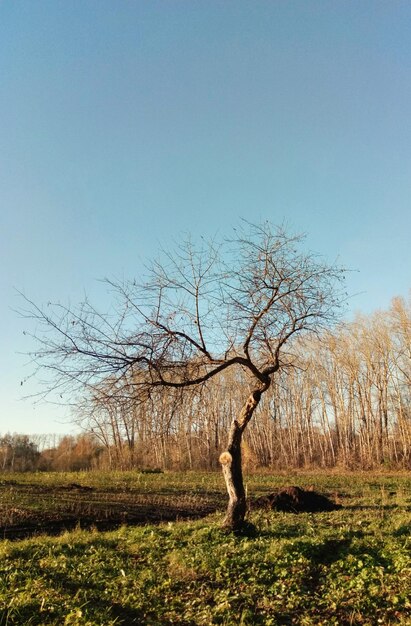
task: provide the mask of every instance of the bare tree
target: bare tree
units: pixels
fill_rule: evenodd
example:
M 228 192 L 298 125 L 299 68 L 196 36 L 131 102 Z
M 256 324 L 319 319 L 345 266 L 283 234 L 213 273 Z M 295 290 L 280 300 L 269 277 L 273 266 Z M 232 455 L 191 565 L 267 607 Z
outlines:
M 71 399 L 77 395 L 92 395 L 104 385 L 104 392 L 120 403 L 144 402 L 159 388 L 182 389 L 200 385 L 230 368 L 241 368 L 247 375 L 249 390 L 239 389 L 242 407 L 232 419 L 227 446 L 220 458 L 229 498 L 224 525 L 234 531 L 242 526 L 246 512 L 246 500 L 242 474 L 241 453 L 242 436 L 263 394 L 270 386 L 273 375 L 291 362 L 290 347 L 294 336 L 309 332 L 317 332 L 335 319 L 342 301 L 341 282 L 345 272 L 335 265 L 328 265 L 315 255 L 301 251 L 302 237 L 290 235 L 283 228 L 243 223 L 232 240 L 205 242 L 197 247 L 189 238 L 172 253 L 164 252 L 160 261 L 153 262 L 144 281 L 117 282 L 106 280 L 116 297 L 113 309 L 105 314 L 99 313 L 87 300 L 77 308 L 51 304 L 43 309 L 30 302 L 26 314 L 36 320 L 38 348 L 33 357 L 39 369 L 48 373 L 45 382 L 46 394 L 56 392 Z

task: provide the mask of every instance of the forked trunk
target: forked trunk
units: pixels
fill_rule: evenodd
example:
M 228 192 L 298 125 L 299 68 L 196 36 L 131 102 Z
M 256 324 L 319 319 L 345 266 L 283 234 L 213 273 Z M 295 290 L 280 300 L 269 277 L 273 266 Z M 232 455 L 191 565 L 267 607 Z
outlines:
M 220 461 L 229 497 L 228 505 L 223 525 L 227 529 L 235 531 L 240 529 L 243 525 L 247 509 L 246 496 L 243 482 L 241 448 L 242 435 L 252 415 L 260 400 L 262 391 L 258 389 L 251 393 L 239 415 L 238 419 L 233 420 L 229 435 L 227 450 L 220 455 Z

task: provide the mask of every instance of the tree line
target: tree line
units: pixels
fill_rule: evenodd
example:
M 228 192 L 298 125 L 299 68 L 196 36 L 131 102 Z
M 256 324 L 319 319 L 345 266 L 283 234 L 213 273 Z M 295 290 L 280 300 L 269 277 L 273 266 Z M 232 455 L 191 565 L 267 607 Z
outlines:
M 76 471 L 97 469 L 99 465 L 98 459 L 104 452 L 103 448 L 96 438 L 86 432 L 75 435 L 60 435 L 52 434 L 32 435 L 13 433 L 0 434 L 0 472 L 59 471 Z
M 248 468 L 292 469 L 297 468 L 316 468 L 375 469 L 380 467 L 409 469 L 411 465 L 411 301 L 398 297 L 393 300 L 389 309 L 366 316 L 358 316 L 353 322 L 341 324 L 335 329 L 296 343 L 292 362 L 282 370 L 256 410 L 256 419 L 250 423 L 243 444 L 243 459 Z M 0 466 L 3 471 L 24 471 L 31 470 L 60 471 L 102 469 L 151 469 L 174 470 L 217 469 L 219 456 L 232 419 L 242 408 L 238 389 L 248 385 L 246 371 L 240 370 L 227 372 L 188 392 L 160 388 L 143 403 L 130 404 L 118 403 L 111 397 L 95 396 L 93 403 L 78 410 L 74 421 L 83 433 L 71 436 L 34 436 L 6 434 L 0 437 Z
M 395 298 L 388 311 L 357 317 L 353 322 L 341 324 L 335 329 L 296 343 L 292 361 L 283 368 L 263 397 L 245 436 L 243 451 L 245 463 L 250 466 L 276 469 L 310 467 L 329 468 L 340 467 L 348 469 L 411 468 L 411 303 L 403 298 Z M 177 390 L 159 390 L 143 403 L 132 407 L 101 397 L 77 418 L 77 424 L 97 438 L 106 451 L 104 462 L 112 467 L 158 467 L 164 469 L 215 469 L 232 417 L 240 412 L 242 399 L 237 390 L 247 385 L 247 372 L 240 370 L 226 372 L 187 394 Z

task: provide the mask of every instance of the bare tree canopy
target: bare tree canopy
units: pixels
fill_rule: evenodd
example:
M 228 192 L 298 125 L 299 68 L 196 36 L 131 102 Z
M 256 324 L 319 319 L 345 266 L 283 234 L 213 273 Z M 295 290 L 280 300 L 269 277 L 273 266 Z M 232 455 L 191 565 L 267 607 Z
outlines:
M 203 242 L 198 248 L 188 239 L 172 253 L 164 253 L 162 261 L 153 261 L 145 281 L 116 282 L 106 279 L 107 286 L 114 292 L 115 304 L 109 313 L 101 314 L 86 299 L 78 308 L 49 303 L 44 309 L 28 301 L 29 309 L 23 313 L 37 321 L 35 337 L 39 347 L 32 356 L 36 365 L 51 374 L 45 382 L 45 393 L 57 392 L 93 391 L 103 382 L 112 381 L 117 392 L 124 387 L 137 400 L 142 392 L 157 386 L 181 387 L 200 383 L 233 365 L 243 366 L 262 382 L 282 365 L 282 349 L 294 334 L 318 330 L 334 320 L 342 300 L 341 291 L 334 289 L 344 274 L 341 268 L 325 264 L 317 256 L 299 251 L 302 236 L 290 236 L 281 228 L 273 229 L 268 223 L 260 226 L 248 224 L 237 230 L 234 240 Z
M 41 308 L 31 302 L 25 314 L 36 321 L 38 348 L 33 358 L 37 368 L 48 373 L 44 392 L 95 397 L 102 393 L 120 401 L 134 402 L 146 400 L 156 388 L 184 388 L 201 384 L 230 367 L 241 367 L 249 373 L 252 393 L 246 392 L 244 408 L 233 422 L 227 450 L 219 459 L 235 480 L 233 503 L 241 499 L 240 523 L 245 515 L 245 496 L 237 490 L 242 487 L 240 446 L 242 433 L 259 402 L 262 393 L 268 389 L 273 374 L 291 361 L 285 350 L 295 336 L 318 331 L 336 320 L 343 300 L 341 286 L 345 270 L 335 265 L 328 265 L 317 256 L 302 249 L 302 237 L 288 234 L 283 228 L 274 228 L 268 222 L 258 226 L 243 223 L 230 240 L 201 241 L 200 246 L 188 239 L 172 252 L 166 252 L 148 268 L 146 280 L 121 282 L 105 280 L 115 296 L 115 304 L 109 313 L 101 314 L 86 300 L 77 309 L 57 304 Z M 225 475 L 230 494 L 229 476 Z M 231 515 L 230 525 L 235 526 Z

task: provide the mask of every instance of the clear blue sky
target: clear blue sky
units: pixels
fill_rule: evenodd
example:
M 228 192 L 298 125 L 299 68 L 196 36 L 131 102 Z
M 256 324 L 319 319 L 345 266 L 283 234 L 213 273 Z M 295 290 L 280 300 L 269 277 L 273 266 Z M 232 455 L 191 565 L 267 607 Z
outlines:
M 14 287 L 40 303 L 55 300 L 77 302 L 86 293 L 103 303 L 99 277 L 138 276 L 143 260 L 156 254 L 159 244 L 167 245 L 184 231 L 199 235 L 229 232 L 241 216 L 256 221 L 287 222 L 293 230 L 307 232 L 307 247 L 356 270 L 347 281 L 350 293 L 362 293 L 351 300 L 351 309 L 367 312 L 387 307 L 393 295 L 407 295 L 411 284 L 411 3 L 407 1 L 267 1 L 179 0 L 151 1 L 101 0 L 1 0 L 0 5 L 0 432 L 70 432 L 71 426 L 60 423 L 68 414 L 62 409 L 20 401 L 21 393 L 36 391 L 35 383 L 19 386 L 29 371 L 21 354 L 32 347 L 22 331 L 28 325 L 11 310 L 20 305 Z

